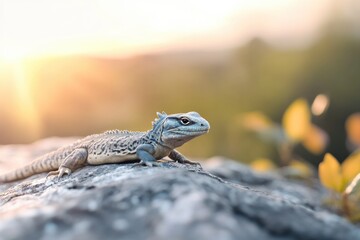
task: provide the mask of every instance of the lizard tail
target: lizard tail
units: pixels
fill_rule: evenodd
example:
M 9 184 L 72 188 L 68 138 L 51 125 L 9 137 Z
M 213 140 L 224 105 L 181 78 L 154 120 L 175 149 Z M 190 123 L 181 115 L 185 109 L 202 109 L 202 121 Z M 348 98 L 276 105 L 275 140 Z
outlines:
M 27 178 L 28 177 L 37 174 L 54 170 L 58 169 L 57 168 L 57 166 L 51 166 L 47 164 L 47 159 L 42 159 L 44 158 L 36 160 L 35 161 L 25 166 L 0 176 L 0 183 L 6 183 L 15 181 Z

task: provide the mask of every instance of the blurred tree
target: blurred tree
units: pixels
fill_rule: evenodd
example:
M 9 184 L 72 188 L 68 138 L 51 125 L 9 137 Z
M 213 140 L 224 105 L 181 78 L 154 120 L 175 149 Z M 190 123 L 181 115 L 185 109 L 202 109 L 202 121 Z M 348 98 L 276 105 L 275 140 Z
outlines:
M 312 45 L 302 49 L 280 49 L 269 46 L 260 39 L 255 39 L 246 45 L 228 52 L 184 52 L 149 55 L 122 60 L 72 56 L 38 60 L 32 63 L 27 77 L 31 87 L 31 95 L 39 113 L 42 126 L 41 137 L 53 136 L 84 135 L 112 128 L 139 130 L 148 129 L 156 111 L 176 112 L 197 111 L 209 120 L 212 126 L 210 133 L 205 137 L 197 139 L 192 143 L 183 147 L 185 154 L 200 157 L 205 157 L 217 154 L 247 161 L 261 157 L 278 158 L 273 146 L 260 142 L 256 137 L 241 129 L 238 123 L 239 113 L 258 110 L 263 112 L 276 122 L 281 122 L 282 115 L 289 104 L 299 97 L 305 97 L 310 103 L 320 92 L 328 95 L 331 103 L 328 112 L 312 120 L 316 124 L 328 132 L 330 136 L 330 146 L 328 150 L 339 159 L 345 159 L 349 153 L 345 147 L 344 121 L 351 113 L 359 111 L 360 93 L 360 69 L 357 65 L 360 61 L 360 39 L 355 35 L 340 33 L 330 27 L 327 32 Z M 18 143 L 36 140 L 22 137 L 18 122 L 14 118 L 14 96 L 10 94 L 12 90 L 12 77 L 8 70 L 1 69 L 0 76 L 9 80 L 3 83 L 1 93 L 7 97 L 7 103 L 0 103 L 2 118 L 0 143 Z M 295 150 L 314 163 L 320 162 L 321 157 L 315 157 L 300 147 Z

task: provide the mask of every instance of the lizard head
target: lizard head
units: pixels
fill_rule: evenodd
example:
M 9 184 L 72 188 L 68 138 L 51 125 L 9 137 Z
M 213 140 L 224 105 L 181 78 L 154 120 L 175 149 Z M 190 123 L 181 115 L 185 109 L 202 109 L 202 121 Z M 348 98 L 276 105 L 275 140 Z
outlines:
M 164 113 L 157 113 L 158 117 L 153 123 L 153 130 L 158 129 L 157 132 L 161 133 L 160 142 L 165 145 L 174 148 L 178 147 L 182 145 L 188 141 L 196 137 L 204 134 L 208 132 L 210 128 L 208 121 L 203 118 L 196 112 L 181 113 L 168 115 Z

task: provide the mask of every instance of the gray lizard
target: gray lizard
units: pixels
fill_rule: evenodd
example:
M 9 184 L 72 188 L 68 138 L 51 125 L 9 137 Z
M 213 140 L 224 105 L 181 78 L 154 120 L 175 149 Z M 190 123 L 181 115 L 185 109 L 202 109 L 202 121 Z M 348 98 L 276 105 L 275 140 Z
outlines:
M 209 131 L 210 127 L 209 123 L 196 112 L 181 113 L 168 115 L 164 113 L 157 113 L 158 117 L 152 124 L 153 128 L 146 132 L 138 132 L 115 130 L 106 131 L 104 133 L 91 135 L 77 141 L 70 145 L 65 146 L 38 158 L 28 165 L 8 173 L 4 175 L 0 176 L 0 183 L 10 182 L 26 178 L 33 175 L 49 171 L 48 175 L 57 175 L 59 178 L 66 174 L 70 175 L 74 170 L 86 165 L 96 165 L 110 163 L 121 163 L 131 161 L 138 161 L 137 165 L 144 165 L 148 166 L 159 165 L 156 161 L 167 156 L 171 159 L 178 162 L 183 163 L 198 164 L 187 159 L 175 149 L 188 141 Z

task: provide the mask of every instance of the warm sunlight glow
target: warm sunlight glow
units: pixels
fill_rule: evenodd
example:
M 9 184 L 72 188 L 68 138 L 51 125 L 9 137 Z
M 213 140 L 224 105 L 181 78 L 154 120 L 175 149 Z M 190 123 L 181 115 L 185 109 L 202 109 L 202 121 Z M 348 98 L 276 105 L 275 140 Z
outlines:
M 2 60 L 5 60 L 7 63 L 16 64 L 24 58 L 25 58 L 27 54 L 23 53 L 25 52 L 18 48 L 10 48 L 2 47 L 5 49 L 1 49 L 0 55 Z
M 112 0 L 108 1 L 93 0 L 63 1 L 53 1 L 35 0 L 31 1 L 13 0 L 0 0 L 0 58 L 11 61 L 27 56 L 79 54 L 95 54 L 123 56 L 176 48 L 226 48 L 236 46 L 255 36 L 278 40 L 280 35 L 286 38 L 293 36 L 299 41 L 308 39 L 324 20 L 329 11 L 332 1 L 322 0 L 315 1 L 309 0 L 298 1 L 294 0 L 250 1 L 208 1 L 204 0 L 186 1 L 175 0 L 171 1 L 162 0 L 146 1 L 137 0 L 131 1 Z
M 2 69 L 0 83 L 6 84 L 15 92 L 10 94 L 16 104 L 16 118 L 22 126 L 29 130 L 29 135 L 37 137 L 40 133 L 40 119 L 31 86 L 34 82 L 29 73 L 34 66 L 24 60 L 47 59 L 51 56 L 80 55 L 90 55 L 116 57 L 124 57 L 165 51 L 190 50 L 222 50 L 237 47 L 258 36 L 268 42 L 275 41 L 283 43 L 295 43 L 307 41 L 313 37 L 330 12 L 333 1 L 323 0 L 314 1 L 310 0 L 274 0 L 270 1 L 256 0 L 251 1 L 241 0 L 216 1 L 200 0 L 171 0 L 155 0 L 151 1 L 137 0 L 128 1 L 122 0 L 110 0 L 106 1 L 96 0 L 61 0 L 56 1 L 36 0 L 29 1 L 17 0 L 0 0 L 0 62 Z M 63 81 L 71 78 L 61 70 L 57 76 Z M 48 74 L 56 70 L 57 66 L 50 69 Z M 54 78 L 44 80 L 55 82 Z M 88 68 L 83 72 L 89 72 Z
M 41 127 L 39 115 L 34 103 L 30 88 L 27 78 L 28 77 L 23 65 L 21 62 L 16 62 L 13 66 L 15 89 L 16 98 L 17 100 L 15 104 L 16 109 L 15 114 L 16 114 L 16 118 L 19 122 L 22 127 L 27 130 L 23 134 L 27 137 L 32 138 L 36 138 L 40 137 L 41 133 Z

